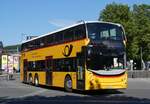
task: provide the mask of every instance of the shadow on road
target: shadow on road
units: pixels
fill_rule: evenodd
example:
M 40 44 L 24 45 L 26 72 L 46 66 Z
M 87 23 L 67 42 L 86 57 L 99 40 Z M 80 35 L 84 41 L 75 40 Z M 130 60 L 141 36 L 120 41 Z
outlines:
M 15 98 L 1 97 L 0 99 L 0 103 L 7 104 L 59 104 L 57 103 L 66 104 L 150 104 L 150 99 L 141 99 L 133 97 L 118 95 L 118 94 L 122 93 L 117 91 L 112 92 L 102 91 L 102 92 L 100 91 L 96 92 L 88 92 L 84 93 L 84 96 L 82 93 L 82 96 L 75 95 L 71 95 L 71 92 L 70 95 L 59 96 L 49 97 L 38 95 L 26 97 L 19 98 Z
M 73 93 L 85 95 L 92 95 L 94 96 L 99 95 L 97 96 L 102 95 L 110 94 L 108 95 L 113 94 L 123 94 L 123 92 L 116 90 L 110 90 L 106 89 L 108 90 L 97 90 L 85 91 L 73 90 Z M 61 91 L 65 92 L 63 91 L 65 91 L 64 88 L 56 87 L 54 87 L 41 85 L 38 87 L 50 90 Z M 33 84 L 33 86 L 34 86 L 34 85 Z

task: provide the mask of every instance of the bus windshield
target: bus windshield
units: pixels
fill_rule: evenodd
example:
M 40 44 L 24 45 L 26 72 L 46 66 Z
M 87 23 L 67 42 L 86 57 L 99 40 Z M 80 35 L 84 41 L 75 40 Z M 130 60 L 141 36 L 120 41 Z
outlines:
M 88 45 L 87 52 L 88 52 L 87 57 L 87 66 L 89 69 L 96 70 L 113 69 L 124 69 L 125 64 L 125 46 L 123 42 L 124 39 L 125 41 L 125 37 L 123 29 L 120 25 L 118 25 L 107 23 L 88 23 L 87 26 L 88 33 L 88 37 L 90 40 L 89 47 Z
M 94 55 L 91 57 L 87 58 L 87 63 L 86 61 L 87 65 L 87 68 L 93 70 L 105 70 L 120 69 L 124 69 L 125 65 L 124 67 L 124 60 L 123 56 L 119 56 L 115 57 L 111 56 L 106 56 Z
M 87 24 L 88 36 L 91 40 L 92 41 L 107 40 L 115 40 L 119 41 L 123 40 L 123 32 L 121 27 L 120 26 L 106 23 L 89 23 Z

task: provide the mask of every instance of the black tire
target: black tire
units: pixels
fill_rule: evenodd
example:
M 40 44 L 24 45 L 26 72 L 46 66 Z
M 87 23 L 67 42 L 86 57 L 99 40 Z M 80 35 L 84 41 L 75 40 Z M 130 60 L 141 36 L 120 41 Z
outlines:
M 70 76 L 69 75 L 65 77 L 64 86 L 64 87 L 67 92 L 72 92 L 72 80 Z
M 38 75 L 35 75 L 34 81 L 34 85 L 38 87 L 39 85 L 39 80 Z
M 31 74 L 30 74 L 28 79 L 28 83 L 31 84 L 33 84 L 33 79 Z

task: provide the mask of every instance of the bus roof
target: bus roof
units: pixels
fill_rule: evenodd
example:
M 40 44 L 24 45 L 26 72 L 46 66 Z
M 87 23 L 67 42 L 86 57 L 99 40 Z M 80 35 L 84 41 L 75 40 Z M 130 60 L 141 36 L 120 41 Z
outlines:
M 116 23 L 109 22 L 99 21 L 80 21 L 82 22 L 78 22 L 72 25 L 59 29 L 56 30 L 42 35 L 29 40 L 26 40 L 21 43 L 23 44 L 34 40 L 39 39 L 43 37 L 47 36 L 54 33 L 62 31 L 66 29 L 70 29 L 69 28 L 77 26 L 82 24 L 93 23 L 106 23 L 115 25 L 122 26 L 120 24 Z

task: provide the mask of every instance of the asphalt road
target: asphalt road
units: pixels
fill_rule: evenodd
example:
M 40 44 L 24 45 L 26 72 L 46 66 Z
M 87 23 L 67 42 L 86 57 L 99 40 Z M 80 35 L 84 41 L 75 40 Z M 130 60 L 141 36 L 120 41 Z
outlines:
M 9 81 L 0 79 L 0 103 L 3 104 L 59 104 L 57 103 L 66 104 L 84 104 L 82 103 L 91 104 L 150 104 L 150 79 L 129 79 L 129 84 L 128 89 L 124 90 L 111 91 L 105 90 L 107 91 L 101 91 L 83 92 L 75 91 L 72 93 L 65 92 L 63 89 L 57 88 L 49 88 L 41 86 L 42 87 L 35 87 L 30 85 L 24 84 L 19 81 L 19 79 L 17 79 Z

